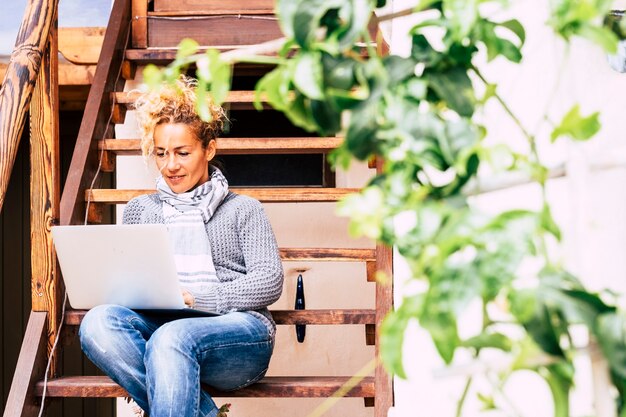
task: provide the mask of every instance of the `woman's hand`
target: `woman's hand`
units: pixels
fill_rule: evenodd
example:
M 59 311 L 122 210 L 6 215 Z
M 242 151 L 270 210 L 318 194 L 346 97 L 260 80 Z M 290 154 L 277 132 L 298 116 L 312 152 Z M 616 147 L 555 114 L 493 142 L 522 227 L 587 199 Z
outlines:
M 193 295 L 188 291 L 187 290 L 183 290 L 182 293 L 184 301 L 184 302 L 188 307 L 193 308 L 195 304 L 195 299 Z

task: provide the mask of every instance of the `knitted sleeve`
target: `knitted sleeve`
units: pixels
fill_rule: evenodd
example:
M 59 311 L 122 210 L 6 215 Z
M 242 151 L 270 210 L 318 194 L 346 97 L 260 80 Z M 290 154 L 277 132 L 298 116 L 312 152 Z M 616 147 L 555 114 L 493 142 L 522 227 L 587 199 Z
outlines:
M 237 231 L 239 243 L 245 261 L 246 273 L 231 281 L 221 282 L 214 285 L 208 293 L 204 294 L 203 300 L 198 300 L 202 305 L 203 301 L 209 305 L 215 302 L 215 311 L 221 313 L 262 309 L 275 302 L 281 296 L 283 285 L 283 270 L 278 248 L 270 223 L 260 203 L 253 199 L 242 199 L 243 203 L 238 207 L 237 222 Z
M 140 202 L 139 198 L 134 198 L 124 207 L 123 217 L 122 224 L 137 224 L 141 223 L 142 215 L 145 209 L 145 205 Z

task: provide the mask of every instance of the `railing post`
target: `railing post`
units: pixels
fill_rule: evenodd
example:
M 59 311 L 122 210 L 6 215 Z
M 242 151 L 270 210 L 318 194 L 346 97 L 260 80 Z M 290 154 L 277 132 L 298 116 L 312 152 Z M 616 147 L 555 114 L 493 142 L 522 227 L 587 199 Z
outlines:
M 43 52 L 47 42 L 50 29 L 57 13 L 58 0 L 29 0 L 25 12 L 15 45 L 0 91 L 0 211 L 3 204 L 11 173 L 16 156 L 35 81 L 40 67 Z
M 59 323 L 60 307 L 62 301 L 61 284 L 51 233 L 51 227 L 59 222 L 60 180 L 58 68 L 58 46 L 56 16 L 48 37 L 49 41 L 42 58 L 41 66 L 30 106 L 30 157 L 31 173 L 30 184 L 31 206 L 31 265 L 32 271 L 31 286 L 33 311 L 47 312 L 47 351 L 50 352 Z M 52 374 L 56 374 L 57 366 L 51 366 Z

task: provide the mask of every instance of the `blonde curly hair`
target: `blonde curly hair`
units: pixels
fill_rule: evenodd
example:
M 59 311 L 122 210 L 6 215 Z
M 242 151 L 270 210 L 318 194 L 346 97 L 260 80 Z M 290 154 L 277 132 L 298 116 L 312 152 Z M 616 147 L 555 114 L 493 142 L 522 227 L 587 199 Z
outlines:
M 141 145 L 142 153 L 145 158 L 152 157 L 154 150 L 154 132 L 157 125 L 164 123 L 180 123 L 185 124 L 201 143 L 203 148 L 207 147 L 210 141 L 216 139 L 224 128 L 225 113 L 223 109 L 209 101 L 209 112 L 211 116 L 211 122 L 202 121 L 196 111 L 196 94 L 197 80 L 182 74 L 173 85 L 164 84 L 160 89 L 143 94 L 137 99 L 134 107 L 141 134 Z

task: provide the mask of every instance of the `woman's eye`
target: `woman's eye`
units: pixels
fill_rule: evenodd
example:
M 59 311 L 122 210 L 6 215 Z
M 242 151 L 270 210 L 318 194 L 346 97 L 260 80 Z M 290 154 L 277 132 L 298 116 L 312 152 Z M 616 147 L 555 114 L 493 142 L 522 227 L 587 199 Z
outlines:
M 158 158 L 163 158 L 165 155 L 165 153 L 163 152 L 157 152 L 156 155 Z
M 187 152 L 180 152 L 179 155 L 185 157 L 183 156 L 187 156 L 190 154 Z

